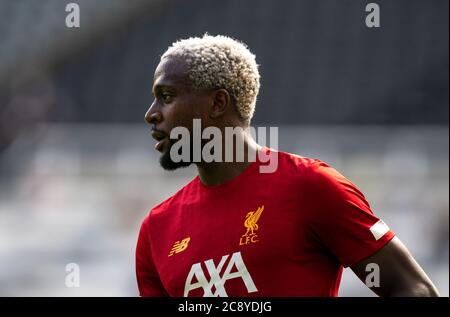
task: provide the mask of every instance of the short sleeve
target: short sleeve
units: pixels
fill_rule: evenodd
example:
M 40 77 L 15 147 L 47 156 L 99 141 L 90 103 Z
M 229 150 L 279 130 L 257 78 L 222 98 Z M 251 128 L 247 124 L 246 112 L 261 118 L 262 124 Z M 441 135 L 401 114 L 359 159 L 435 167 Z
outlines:
M 153 296 L 157 297 L 168 296 L 168 295 L 164 288 L 160 279 L 152 258 L 151 246 L 149 238 L 148 226 L 149 216 L 147 216 L 141 226 L 137 243 L 136 252 L 136 274 L 138 287 L 140 296 Z
M 372 211 L 362 192 L 352 183 L 337 171 L 317 159 L 306 172 L 303 193 L 304 200 L 307 206 L 307 219 L 313 233 L 320 241 L 339 261 L 345 267 L 351 266 L 373 254 L 390 241 L 395 235 L 384 222 L 379 219 Z

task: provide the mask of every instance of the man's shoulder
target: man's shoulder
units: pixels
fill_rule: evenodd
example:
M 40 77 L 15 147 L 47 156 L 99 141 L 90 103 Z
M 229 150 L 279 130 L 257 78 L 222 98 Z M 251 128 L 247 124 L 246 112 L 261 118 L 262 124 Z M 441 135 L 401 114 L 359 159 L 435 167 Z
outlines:
M 159 215 L 168 213 L 171 210 L 178 205 L 183 203 L 183 201 L 188 194 L 195 186 L 198 181 L 198 177 L 196 177 L 193 179 L 174 194 L 160 203 L 154 206 L 150 211 L 148 217 L 158 217 Z
M 284 184 L 288 184 L 290 186 L 294 186 L 298 188 L 322 186 L 330 184 L 336 179 L 341 178 L 341 175 L 332 167 L 322 160 L 316 158 L 312 158 L 292 153 L 279 151 L 278 154 L 278 171 L 274 174 L 273 174 L 276 179 L 282 179 Z
M 295 171 L 300 173 L 305 172 L 310 172 L 310 171 L 314 172 L 318 168 L 322 166 L 329 166 L 319 159 L 307 157 L 292 153 L 282 151 L 278 151 L 278 159 L 281 167 L 289 172 Z

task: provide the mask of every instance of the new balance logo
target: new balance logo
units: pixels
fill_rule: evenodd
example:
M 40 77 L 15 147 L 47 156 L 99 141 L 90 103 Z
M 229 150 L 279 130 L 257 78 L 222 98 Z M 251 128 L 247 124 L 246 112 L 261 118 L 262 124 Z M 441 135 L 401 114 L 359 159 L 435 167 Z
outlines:
M 190 242 L 190 237 L 188 237 L 180 241 L 176 241 L 173 246 L 171 250 L 168 255 L 169 257 L 176 253 L 179 253 L 185 250 L 188 246 L 189 240 Z
M 225 284 L 227 280 L 238 278 L 241 278 L 249 293 L 257 292 L 258 291 L 244 263 L 240 252 L 236 252 L 231 255 L 231 257 L 222 276 L 220 274 L 230 255 L 224 255 L 216 266 L 212 259 L 205 261 L 204 264 L 206 266 L 210 280 L 208 281 L 202 268 L 201 263 L 197 263 L 192 266 L 185 283 L 184 293 L 184 297 L 188 296 L 190 291 L 200 288 L 202 288 L 204 292 L 203 297 L 227 297 L 228 295 L 225 288 Z M 194 284 L 193 281 L 197 281 Z

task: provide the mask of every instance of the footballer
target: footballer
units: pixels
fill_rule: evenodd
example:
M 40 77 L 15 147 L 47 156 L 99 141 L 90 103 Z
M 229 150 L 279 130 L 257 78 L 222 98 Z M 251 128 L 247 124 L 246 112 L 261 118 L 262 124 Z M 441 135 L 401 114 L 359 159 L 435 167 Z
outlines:
M 136 274 L 140 296 L 231 296 L 235 297 L 284 296 L 337 296 L 343 270 L 347 266 L 365 283 L 368 273 L 367 268 L 377 266 L 379 274 L 379 283 L 365 284 L 379 296 L 439 296 L 435 286 L 396 235 L 371 209 L 362 192 L 350 181 L 337 171 L 322 161 L 276 150 L 257 144 L 248 131 L 253 114 L 260 85 L 260 77 L 255 57 L 243 43 L 226 36 L 206 36 L 183 39 L 172 44 L 162 56 L 154 74 L 153 89 L 154 100 L 144 117 L 151 126 L 152 135 L 156 140 L 155 149 L 161 153 L 160 164 L 164 169 L 171 170 L 195 164 L 199 174 L 171 197 L 153 208 L 142 223 L 136 249 Z M 195 153 L 183 160 L 173 159 L 180 152 L 173 149 L 179 140 L 170 133 L 176 128 L 193 133 L 195 119 L 201 120 L 202 130 L 224 132 L 227 127 L 242 128 L 235 138 L 243 143 L 245 155 L 252 152 L 259 154 L 253 159 L 237 160 L 233 153 L 233 160 L 221 160 L 225 155 L 225 150 L 215 148 L 216 160 L 194 159 Z M 267 163 L 260 158 L 276 159 L 276 168 L 270 172 L 261 172 L 261 166 Z M 206 141 L 190 136 L 189 143 L 206 147 Z

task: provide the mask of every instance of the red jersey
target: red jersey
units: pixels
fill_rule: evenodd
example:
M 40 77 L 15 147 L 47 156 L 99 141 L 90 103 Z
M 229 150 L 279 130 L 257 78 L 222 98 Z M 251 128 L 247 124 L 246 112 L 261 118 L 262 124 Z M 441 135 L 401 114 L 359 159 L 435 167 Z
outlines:
M 136 271 L 140 296 L 337 296 L 343 267 L 351 266 L 376 252 L 393 238 L 394 234 L 371 210 L 363 194 L 346 178 L 322 161 L 282 152 L 271 152 L 278 154 L 278 167 L 274 173 L 259 173 L 260 161 L 252 162 L 240 175 L 218 186 L 205 186 L 198 176 L 170 198 L 153 208 L 142 224 L 136 250 Z

